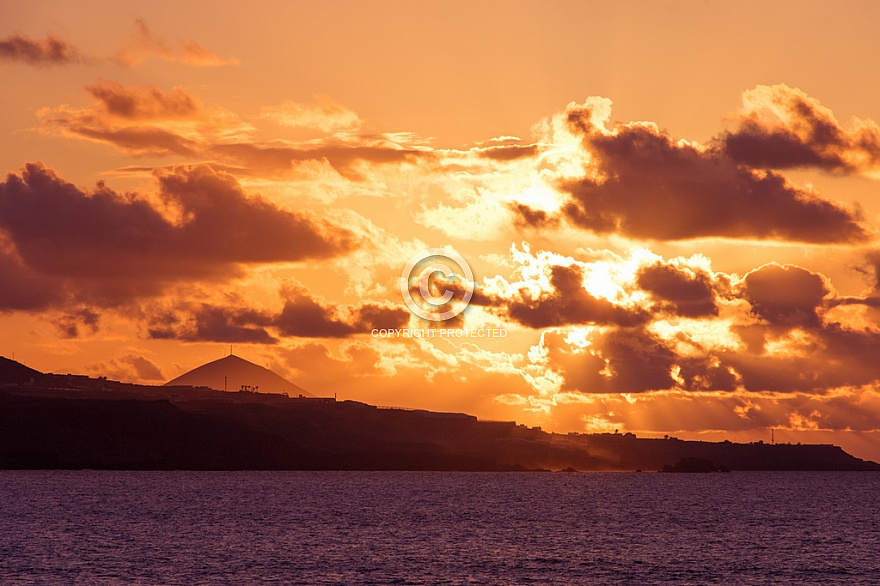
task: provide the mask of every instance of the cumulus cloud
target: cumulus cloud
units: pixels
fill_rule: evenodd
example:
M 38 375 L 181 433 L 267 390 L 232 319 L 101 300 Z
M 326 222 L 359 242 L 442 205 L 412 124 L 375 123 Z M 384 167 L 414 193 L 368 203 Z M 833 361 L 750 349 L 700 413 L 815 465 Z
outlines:
M 485 305 L 527 327 L 538 329 L 574 325 L 611 325 L 623 327 L 642 326 L 660 317 L 685 318 L 708 318 L 719 315 L 718 300 L 730 296 L 731 280 L 727 275 L 711 272 L 708 259 L 700 255 L 665 260 L 647 250 L 633 250 L 626 256 L 619 256 L 608 251 L 585 251 L 586 258 L 581 260 L 544 251 L 533 255 L 527 245 L 522 251 L 512 248 L 515 281 L 510 282 L 500 277 L 488 279 L 482 288 L 476 290 L 472 304 Z
M 696 317 L 718 315 L 715 290 L 718 285 L 707 272 L 693 269 L 673 263 L 658 262 L 641 268 L 638 274 L 637 283 L 640 288 L 648 292 L 659 303 L 657 308 L 684 317 Z
M 789 393 L 826 394 L 830 389 L 880 384 L 880 329 L 849 313 L 835 313 L 834 307 L 854 300 L 840 297 L 826 276 L 795 265 L 764 264 L 743 276 L 713 271 L 706 257 L 664 259 L 646 251 L 632 251 L 627 258 L 598 252 L 583 260 L 546 253 L 513 250 L 515 280 L 510 283 L 500 277 L 485 280 L 482 290 L 488 310 L 531 328 L 542 330 L 540 342 L 529 354 L 532 365 L 522 369 L 532 382 L 536 394 L 546 399 L 560 393 L 610 394 L 673 391 L 708 393 Z
M 366 303 L 356 306 L 329 306 L 323 305 L 310 296 L 304 288 L 293 288 L 286 292 L 286 299 L 282 310 L 272 323 L 285 336 L 312 338 L 343 338 L 358 334 L 370 333 L 374 329 L 393 329 L 405 327 L 409 320 L 410 314 L 406 309 L 398 306 L 385 306 L 373 303 Z
M 155 57 L 168 61 L 181 63 L 193 66 L 210 67 L 236 65 L 240 62 L 234 57 L 223 59 L 213 52 L 206 49 L 194 41 L 183 41 L 171 42 L 150 30 L 145 20 L 138 18 L 135 23 L 136 31 L 122 47 L 117 51 L 116 58 L 122 65 L 131 66 L 137 64 L 151 57 Z
M 714 362 L 710 356 L 681 356 L 676 353 L 673 344 L 643 327 L 626 328 L 600 328 L 592 330 L 583 345 L 570 343 L 562 333 L 548 332 L 541 341 L 548 362 L 562 377 L 561 391 L 576 391 L 584 393 L 639 393 L 677 388 L 693 391 L 706 390 L 720 391 L 733 390 L 736 385 L 735 376 L 723 366 Z
M 99 363 L 87 366 L 87 370 L 95 376 L 105 376 L 112 380 L 127 381 L 141 381 L 152 382 L 166 380 L 161 370 L 154 362 L 142 356 L 133 354 L 128 354 L 123 356 Z
M 150 317 L 151 324 L 147 327 L 149 337 L 155 339 L 176 339 L 189 342 L 213 342 L 236 343 L 274 344 L 279 341 L 265 329 L 272 321 L 270 314 L 242 306 L 242 299 L 236 304 L 221 306 L 210 303 L 202 303 L 183 308 L 176 308 Z
M 0 231 L 0 275 L 2 275 L 3 285 L 0 289 L 0 312 L 17 311 L 38 311 L 58 304 L 67 297 L 63 280 L 42 274 L 29 267 L 24 263 L 7 237 Z
M 584 276 L 579 267 L 557 265 L 550 268 L 550 284 L 553 291 L 544 293 L 536 298 L 524 291 L 515 297 L 505 300 L 505 310 L 512 319 L 525 326 L 535 328 L 580 324 L 616 324 L 626 326 L 647 322 L 651 318 L 647 313 L 636 308 L 625 308 L 617 305 L 608 300 L 599 298 L 587 291 L 584 285 Z
M 784 176 L 769 170 L 756 170 L 743 166 L 720 150 L 673 138 L 650 123 L 636 122 L 605 128 L 610 116 L 610 101 L 592 97 L 583 104 L 570 104 L 564 113 L 565 129 L 581 139 L 586 175 L 572 179 L 567 171 L 557 185 L 569 196 L 562 209 L 563 215 L 576 226 L 601 234 L 620 234 L 634 238 L 660 240 L 682 240 L 706 237 L 769 239 L 816 243 L 864 241 L 868 236 L 856 213 L 791 184 Z M 521 214 L 524 223 L 534 218 L 544 224 L 545 218 Z
M 178 221 L 171 221 L 142 195 L 117 193 L 102 183 L 89 194 L 62 179 L 53 171 L 36 162 L 25 166 L 20 175 L 10 174 L 0 186 L 0 227 L 26 266 L 44 275 L 97 279 L 127 279 L 142 282 L 204 277 L 232 271 L 240 264 L 287 262 L 341 255 L 355 246 L 354 236 L 346 230 L 311 215 L 284 211 L 259 197 L 249 196 L 232 177 L 205 166 L 181 167 L 172 172 L 159 175 L 159 199 L 167 206 L 179 211 Z
M 17 34 L 0 39 L 0 61 L 11 62 L 20 62 L 28 65 L 43 66 L 61 65 L 80 62 L 84 60 L 76 48 L 60 38 L 50 35 L 41 40 L 35 40 L 23 35 Z
M 753 350 L 722 355 L 721 360 L 738 374 L 742 388 L 749 391 L 788 392 L 799 392 L 823 395 L 837 388 L 865 385 L 877 385 L 880 380 L 880 364 L 877 360 L 880 350 L 880 332 L 869 329 L 853 329 L 837 323 L 827 323 L 817 328 L 806 330 L 796 330 L 782 336 L 768 329 L 762 332 L 764 344 L 760 353 Z
M 844 130 L 831 111 L 799 89 L 782 84 L 771 86 L 759 86 L 743 93 L 742 106 L 736 118 L 736 129 L 721 135 L 718 140 L 724 153 L 735 161 L 752 167 L 779 169 L 801 167 L 813 167 L 837 173 L 864 173 L 880 170 L 880 126 L 872 120 L 853 119 L 850 130 Z
M 541 363 L 562 377 L 558 391 L 570 390 L 585 393 L 638 393 L 673 390 L 707 393 L 739 392 L 828 394 L 833 389 L 865 385 L 876 385 L 880 379 L 880 367 L 876 358 L 880 349 L 880 331 L 853 329 L 838 323 L 826 323 L 812 329 L 793 330 L 782 333 L 768 325 L 754 326 L 752 332 L 731 328 L 736 335 L 757 334 L 761 341 L 757 344 L 745 344 L 736 348 L 713 347 L 709 344 L 702 344 L 684 327 L 673 338 L 645 328 L 606 327 L 593 329 L 580 337 L 550 330 L 543 335 L 540 347 Z
M 240 296 L 229 296 L 223 301 L 189 303 L 181 302 L 144 308 L 147 335 L 154 339 L 173 339 L 191 342 L 207 342 L 277 344 L 280 337 L 319 338 L 347 338 L 362 334 L 369 334 L 372 329 L 404 328 L 409 320 L 409 313 L 405 308 L 366 302 L 355 305 L 325 304 L 318 301 L 303 287 L 287 287 L 282 291 L 283 307 L 279 312 L 249 307 L 248 301 Z
M 821 321 L 818 311 L 823 305 L 823 300 L 831 291 L 823 276 L 793 265 L 782 266 L 772 263 L 750 272 L 745 276 L 742 288 L 742 295 L 752 306 L 754 313 L 774 324 L 785 324 L 808 327 L 818 326 Z

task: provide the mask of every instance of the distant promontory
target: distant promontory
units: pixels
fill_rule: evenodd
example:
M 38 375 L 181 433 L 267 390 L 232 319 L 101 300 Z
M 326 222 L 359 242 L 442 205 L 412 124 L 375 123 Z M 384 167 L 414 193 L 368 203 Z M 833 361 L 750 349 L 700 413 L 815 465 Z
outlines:
M 472 415 L 419 410 L 379 408 L 364 403 L 306 396 L 296 385 L 294 395 L 262 392 L 264 382 L 233 392 L 172 382 L 164 386 L 139 385 L 82 376 L 45 374 L 0 356 L 0 469 L 45 469 L 336 470 L 664 470 L 684 472 L 707 470 L 880 470 L 880 464 L 855 458 L 834 445 L 749 444 L 637 438 L 634 434 L 555 434 L 511 422 L 480 421 Z M 237 357 L 225 364 L 254 373 L 264 369 Z

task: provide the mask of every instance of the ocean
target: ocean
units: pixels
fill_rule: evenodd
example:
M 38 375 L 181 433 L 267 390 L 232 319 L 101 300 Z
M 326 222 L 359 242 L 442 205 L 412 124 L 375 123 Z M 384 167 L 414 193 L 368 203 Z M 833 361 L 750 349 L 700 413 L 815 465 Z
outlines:
M 0 585 L 108 585 L 337 584 L 341 585 L 504 584 L 650 585 L 655 584 L 815 584 L 880 585 L 880 472 L 743 472 L 704 474 L 613 473 L 277 472 L 0 471 Z

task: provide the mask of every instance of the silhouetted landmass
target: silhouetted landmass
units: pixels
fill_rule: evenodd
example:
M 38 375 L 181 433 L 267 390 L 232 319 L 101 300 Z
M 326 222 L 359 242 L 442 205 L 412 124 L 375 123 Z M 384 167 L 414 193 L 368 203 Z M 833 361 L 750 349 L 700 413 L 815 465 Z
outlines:
M 241 388 L 247 388 L 254 391 L 260 390 L 265 393 L 282 393 L 294 396 L 302 395 L 308 397 L 315 396 L 268 369 L 231 354 L 225 357 L 200 366 L 168 382 L 165 386 L 202 386 L 217 390 L 237 390 Z
M 160 469 L 227 470 L 244 469 L 433 470 L 661 470 L 666 466 L 676 469 L 684 459 L 703 459 L 716 469 L 723 466 L 732 470 L 880 470 L 880 464 L 857 459 L 833 445 L 745 444 L 684 441 L 676 439 L 641 439 L 632 434 L 554 434 L 510 422 L 479 421 L 471 415 L 376 407 L 357 402 L 250 392 L 226 392 L 200 387 L 138 385 L 80 376 L 43 374 L 0 357 L 0 468 L 45 469 Z

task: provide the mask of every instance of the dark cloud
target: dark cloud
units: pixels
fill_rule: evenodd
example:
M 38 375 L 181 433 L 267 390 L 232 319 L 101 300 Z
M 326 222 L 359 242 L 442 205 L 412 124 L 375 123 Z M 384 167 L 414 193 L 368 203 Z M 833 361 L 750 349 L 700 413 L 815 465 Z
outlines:
M 64 41 L 51 35 L 42 40 L 34 40 L 22 35 L 17 34 L 0 39 L 0 61 L 19 62 L 30 65 L 45 66 L 75 63 L 83 60 L 76 48 Z
M 128 365 L 134 369 L 137 377 L 143 380 L 165 380 L 165 378 L 157 365 L 149 360 L 141 356 L 128 355 L 120 359 L 120 362 Z
M 31 269 L 24 264 L 10 243 L 4 243 L 5 239 L 0 231 L 0 278 L 2 282 L 0 286 L 0 312 L 11 311 L 39 311 L 60 303 L 68 297 L 63 280 L 43 275 Z
M 805 327 L 817 327 L 821 321 L 818 311 L 823 305 L 823 300 L 830 291 L 823 277 L 800 267 L 789 265 L 781 266 L 775 263 L 763 266 L 747 274 L 744 280 L 742 295 L 752 306 L 754 313 L 772 324 Z
M 353 307 L 342 308 L 322 305 L 313 299 L 304 288 L 288 291 L 282 312 L 275 319 L 273 324 L 285 336 L 312 338 L 343 338 L 359 334 L 369 333 L 373 329 L 396 329 L 405 327 L 409 320 L 410 315 L 407 310 L 399 307 L 389 307 L 368 303 Z
M 526 293 L 520 293 L 516 298 L 495 302 L 503 306 L 510 318 L 527 327 L 538 328 L 580 324 L 613 324 L 629 326 L 647 322 L 651 317 L 642 310 L 633 310 L 620 307 L 607 300 L 598 298 L 587 292 L 583 284 L 583 274 L 577 266 L 557 266 L 552 266 L 550 282 L 554 289 L 553 293 L 546 293 L 537 299 L 533 299 Z
M 165 217 L 144 198 L 134 194 L 120 194 L 101 184 L 91 193 L 85 193 L 40 164 L 27 164 L 20 175 L 10 174 L 0 186 L 0 228 L 16 248 L 23 263 L 32 270 L 48 275 L 96 279 L 123 279 L 143 281 L 188 279 L 234 273 L 237 265 L 297 261 L 340 255 L 354 247 L 354 236 L 350 232 L 314 217 L 285 211 L 262 199 L 248 196 L 233 178 L 204 166 L 180 168 L 159 177 L 161 200 L 167 205 L 180 210 L 181 220 L 175 223 Z
M 98 332 L 100 316 L 96 311 L 88 307 L 82 307 L 78 309 L 65 309 L 64 313 L 54 320 L 54 324 L 58 329 L 61 335 L 66 338 L 77 338 L 81 336 L 81 328 L 86 328 L 90 334 Z
M 534 327 L 559 327 L 587 322 L 598 326 L 584 332 L 585 344 L 568 338 L 570 331 L 545 330 L 542 340 L 548 366 L 563 377 L 562 389 L 591 393 L 632 393 L 669 390 L 711 392 L 802 393 L 825 396 L 837 389 L 880 385 L 880 329 L 859 317 L 845 323 L 833 321 L 836 314 L 830 308 L 836 305 L 858 303 L 874 308 L 877 297 L 839 298 L 825 276 L 794 265 L 767 264 L 750 272 L 736 285 L 733 278 L 718 272 L 714 274 L 672 260 L 654 262 L 637 270 L 635 286 L 650 293 L 657 306 L 648 307 L 656 317 L 658 309 L 679 316 L 711 319 L 725 308 L 727 319 L 736 315 L 743 300 L 749 303 L 754 320 L 748 318 L 723 326 L 725 332 L 706 330 L 673 320 L 656 329 L 647 319 L 640 323 L 614 319 L 597 319 L 592 304 L 582 301 L 563 305 L 562 298 L 575 298 L 582 279 L 577 267 L 554 267 L 551 280 L 556 292 L 542 300 L 547 305 L 524 320 L 509 312 L 516 321 Z M 573 318 L 577 316 L 593 318 L 591 322 Z
M 135 380 L 154 381 L 164 381 L 165 377 L 157 365 L 145 357 L 132 354 L 129 354 L 115 359 L 85 367 L 96 376 L 104 376 L 112 380 L 129 381 Z
M 135 86 L 127 88 L 118 82 L 103 80 L 97 84 L 84 87 L 85 91 L 95 99 L 98 110 L 108 115 L 129 120 L 164 120 L 201 119 L 206 117 L 206 113 L 200 100 L 182 88 L 176 87 L 167 93 L 154 86 Z
M 659 302 L 659 309 L 685 317 L 700 317 L 718 314 L 712 277 L 704 272 L 687 271 L 673 265 L 661 262 L 641 268 L 637 275 L 637 285 L 651 294 L 654 299 Z
M 829 110 L 798 89 L 779 84 L 771 87 L 761 86 L 744 94 L 745 111 L 740 115 L 736 130 L 721 135 L 717 140 L 725 154 L 739 163 L 758 168 L 775 168 L 814 167 L 838 173 L 864 172 L 878 168 L 880 164 L 880 127 L 870 121 L 859 121 L 855 129 L 849 133 L 842 128 Z
M 68 123 L 66 127 L 67 131 L 81 137 L 111 144 L 125 151 L 129 154 L 141 156 L 162 156 L 173 155 L 192 156 L 197 154 L 200 149 L 199 143 L 171 131 L 159 128 L 142 127 L 122 128 L 81 126 L 76 124 Z
M 197 155 L 204 156 L 211 143 L 248 133 L 252 127 L 240 121 L 234 114 L 215 106 L 207 107 L 194 95 L 181 87 L 174 87 L 169 93 L 151 85 L 135 85 L 126 87 L 117 82 L 104 80 L 83 89 L 93 98 L 92 106 L 80 109 L 74 109 L 66 105 L 55 108 L 43 108 L 38 114 L 44 131 L 81 138 L 112 145 L 133 156 L 161 156 L 176 155 L 192 157 Z
M 611 328 L 595 333 L 588 348 L 574 350 L 562 340 L 563 334 L 545 336 L 551 363 L 559 369 L 565 380 L 563 389 L 591 393 L 637 393 L 678 388 L 694 391 L 713 390 L 717 392 L 736 389 L 736 379 L 725 367 L 714 362 L 709 356 L 685 357 L 678 355 L 667 340 L 663 340 L 642 327 L 628 328 Z
M 869 329 L 857 330 L 834 322 L 805 330 L 795 339 L 785 341 L 785 330 L 781 332 L 770 324 L 733 329 L 744 339 L 745 347 L 740 349 L 718 349 L 704 348 L 682 336 L 665 339 L 643 328 L 604 328 L 591 333 L 589 347 L 577 348 L 564 341 L 565 333 L 545 333 L 545 346 L 548 350 L 548 363 L 564 377 L 563 389 L 589 393 L 633 393 L 679 389 L 687 391 L 724 392 L 743 390 L 749 392 L 827 394 L 835 389 L 877 385 L 880 379 L 880 332 Z M 778 342 L 773 351 L 768 351 L 766 343 L 771 340 Z M 678 343 L 684 343 L 689 350 L 683 352 Z M 779 346 L 781 334 L 784 346 Z
M 583 146 L 590 155 L 598 175 L 562 182 L 560 187 L 571 196 L 563 211 L 564 215 L 577 226 L 599 233 L 618 233 L 637 238 L 663 240 L 678 240 L 707 237 L 774 239 L 817 243 L 862 241 L 868 236 L 855 214 L 834 203 L 819 198 L 790 184 L 782 175 L 769 171 L 758 172 L 742 166 L 722 152 L 678 141 L 649 124 L 639 123 L 618 126 L 610 132 L 593 122 L 593 112 L 590 106 L 569 107 L 567 120 L 571 130 L 583 136 Z
M 753 346 L 748 351 L 723 353 L 718 356 L 723 364 L 734 369 L 740 377 L 743 388 L 750 391 L 790 392 L 802 392 L 814 394 L 825 394 L 833 389 L 866 385 L 876 385 L 880 379 L 880 332 L 873 330 L 858 330 L 845 327 L 838 323 L 832 323 L 805 331 L 791 351 L 779 350 L 772 353 L 764 352 L 764 348 Z M 762 334 L 769 340 L 773 334 L 769 327 Z
M 252 309 L 237 307 L 222 307 L 211 304 L 201 304 L 187 312 L 168 312 L 152 317 L 152 324 L 148 329 L 149 337 L 156 339 L 175 339 L 192 342 L 206 342 L 275 344 L 278 340 L 269 334 L 265 328 L 272 323 L 272 316 Z
M 559 218 L 548 213 L 542 210 L 537 210 L 520 203 L 512 203 L 509 207 L 513 213 L 515 218 L 515 223 L 518 228 L 523 228 L 527 227 L 538 228 L 553 227 L 559 225 Z

